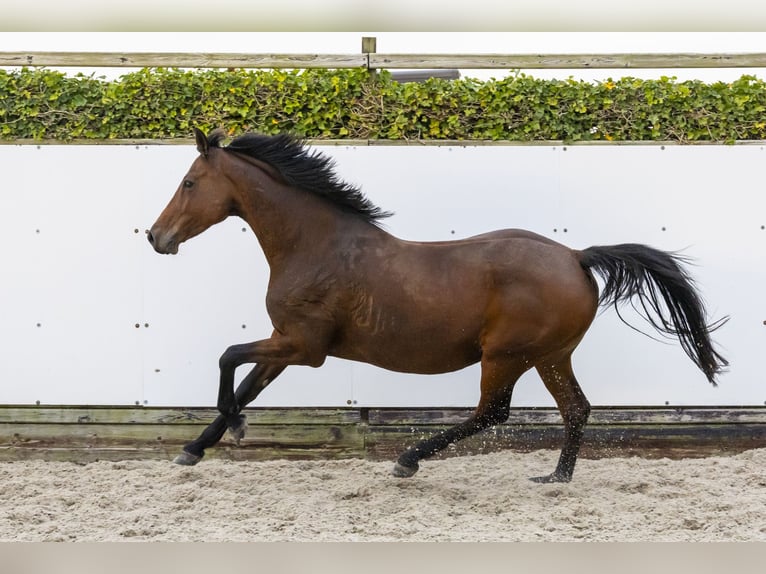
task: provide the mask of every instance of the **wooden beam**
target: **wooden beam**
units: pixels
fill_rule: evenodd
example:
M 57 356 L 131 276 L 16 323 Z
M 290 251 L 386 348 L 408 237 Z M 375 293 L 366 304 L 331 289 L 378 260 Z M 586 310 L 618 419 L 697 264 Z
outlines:
M 371 51 L 357 54 L 290 54 L 117 52 L 0 52 L 0 66 L 93 67 L 115 67 L 242 68 L 348 68 L 363 67 L 371 69 L 618 69 L 753 68 L 766 67 L 766 53 L 725 53 L 563 54 L 393 54 L 375 53 L 369 41 L 363 48 Z
M 338 55 L 304 54 L 188 53 L 72 52 L 0 52 L 0 66 L 88 67 L 142 68 L 147 67 L 209 68 L 354 68 L 367 66 L 367 54 Z
M 217 416 L 218 412 L 213 408 L 185 408 L 97 406 L 37 406 L 9 405 L 0 407 L 0 424 L 6 424 L 22 422 L 33 424 L 54 424 L 95 425 L 128 424 L 143 425 L 173 425 L 206 424 Z M 244 411 L 251 417 L 251 424 L 315 424 L 322 425 L 357 424 L 361 421 L 359 409 L 343 408 L 249 408 Z
M 218 413 L 212 408 L 113 407 L 75 406 L 10 406 L 0 406 L 0 460 L 64 460 L 83 462 L 95 460 L 154 459 L 172 459 L 185 443 L 196 437 Z M 471 408 L 247 408 L 248 433 L 238 448 L 228 437 L 207 453 L 207 457 L 237 460 L 263 460 L 277 458 L 362 458 L 387 461 L 415 441 L 465 420 L 471 413 Z M 634 407 L 595 407 L 586 430 L 585 448 L 591 457 L 651 453 L 661 456 L 682 456 L 729 452 L 766 447 L 766 407 Z M 563 428 L 558 411 L 550 408 L 515 408 L 507 422 L 461 442 L 441 455 L 474 454 L 505 449 L 526 450 L 561 447 Z
M 628 425 L 633 426 L 656 425 L 695 424 L 713 425 L 720 424 L 766 424 L 766 408 L 762 407 L 682 407 L 676 408 L 664 407 L 594 407 L 589 418 L 588 426 Z M 368 410 L 366 416 L 368 424 L 375 425 L 407 426 L 415 424 L 420 427 L 429 425 L 446 426 L 460 423 L 469 416 L 473 409 L 448 408 L 444 409 L 411 409 L 381 408 Z M 561 425 L 562 421 L 558 411 L 550 408 L 514 408 L 506 424 L 513 426 L 554 425 Z
M 460 54 L 443 55 L 421 54 L 369 54 L 371 67 L 395 69 L 399 68 L 422 69 L 426 68 L 443 69 L 592 69 L 612 69 L 737 68 L 766 67 L 766 53 L 729 53 L 709 54 L 687 53 L 658 53 L 654 54 L 552 54 L 548 55 L 524 54 L 511 55 L 497 54 Z

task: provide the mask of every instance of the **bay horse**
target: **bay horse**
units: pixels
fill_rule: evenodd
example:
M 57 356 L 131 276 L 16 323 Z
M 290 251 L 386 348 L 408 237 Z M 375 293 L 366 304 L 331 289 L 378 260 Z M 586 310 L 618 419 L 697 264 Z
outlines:
M 508 228 L 456 241 L 418 242 L 399 239 L 382 229 L 380 221 L 391 214 L 374 205 L 358 187 L 341 180 L 334 171 L 334 161 L 290 135 L 243 134 L 224 146 L 225 131 L 215 130 L 208 135 L 195 128 L 196 147 L 199 152 L 167 206 L 148 232 L 148 240 L 159 254 L 176 254 L 180 244 L 228 217 L 238 216 L 248 223 L 260 243 L 271 272 L 265 302 L 274 329 L 269 339 L 228 347 L 219 359 L 220 381 L 216 407 L 220 414 L 174 461 L 193 466 L 229 429 L 237 442 L 244 436 L 245 420 L 240 411 L 290 365 L 322 366 L 328 356 L 369 363 L 393 371 L 434 375 L 481 363 L 480 399 L 474 412 L 463 422 L 411 446 L 400 455 L 392 471 L 397 478 L 413 476 L 421 460 L 462 439 L 508 419 L 512 392 L 518 377 L 534 367 L 558 406 L 566 432 L 557 466 L 551 474 L 530 479 L 542 483 L 571 481 L 590 407 L 573 371 L 570 357 L 594 319 L 599 306 L 632 302 L 660 333 L 677 337 L 684 351 L 712 384 L 728 362 L 715 350 L 709 334 L 727 319 L 708 324 L 704 304 L 679 255 L 638 244 L 596 246 L 577 251 L 529 231 Z M 248 363 L 255 365 L 234 391 L 234 369 Z M 603 278 L 601 294 L 593 273 Z

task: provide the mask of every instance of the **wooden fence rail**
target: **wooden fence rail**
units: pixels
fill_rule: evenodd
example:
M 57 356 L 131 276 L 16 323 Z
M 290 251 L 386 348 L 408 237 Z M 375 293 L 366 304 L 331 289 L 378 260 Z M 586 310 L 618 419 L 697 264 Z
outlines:
M 30 459 L 83 462 L 99 460 L 150 459 L 172 459 L 185 443 L 196 437 L 217 414 L 214 409 L 194 408 L 64 406 L 9 406 L 0 406 L 0 461 Z M 440 408 L 247 408 L 248 434 L 238 448 L 227 438 L 206 453 L 208 457 L 238 460 L 260 460 L 278 458 L 364 458 L 374 460 L 394 460 L 399 452 L 417 440 L 465 420 L 472 409 Z M 740 407 L 630 408 L 598 407 L 593 410 L 586 432 L 583 456 L 703 456 L 766 447 L 766 407 Z M 507 422 L 465 440 L 442 453 L 440 457 L 491 452 L 504 449 L 525 450 L 560 447 L 564 430 L 558 411 L 548 408 L 515 408 Z
M 766 67 L 766 53 L 709 53 L 567 54 L 395 54 L 373 53 L 343 54 L 270 54 L 224 53 L 61 52 L 0 52 L 0 67 L 40 66 L 45 67 L 111 67 L 116 68 L 165 67 L 192 68 L 279 68 L 302 69 L 314 68 L 421 69 L 686 69 L 697 68 L 755 68 Z

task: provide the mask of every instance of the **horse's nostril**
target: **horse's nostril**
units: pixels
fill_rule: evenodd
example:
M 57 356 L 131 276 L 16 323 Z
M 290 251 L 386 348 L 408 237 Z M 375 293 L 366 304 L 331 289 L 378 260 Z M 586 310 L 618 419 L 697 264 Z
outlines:
M 147 238 L 150 244 L 154 245 L 154 237 L 151 231 L 148 231 L 147 234 Z

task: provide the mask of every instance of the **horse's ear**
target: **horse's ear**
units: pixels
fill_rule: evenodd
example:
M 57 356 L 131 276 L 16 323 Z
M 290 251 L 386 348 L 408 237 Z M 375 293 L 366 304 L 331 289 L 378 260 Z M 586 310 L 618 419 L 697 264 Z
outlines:
M 199 129 L 195 127 L 194 131 L 196 142 L 196 146 L 198 151 L 203 157 L 207 158 L 209 150 L 209 144 L 208 139 L 204 132 Z

